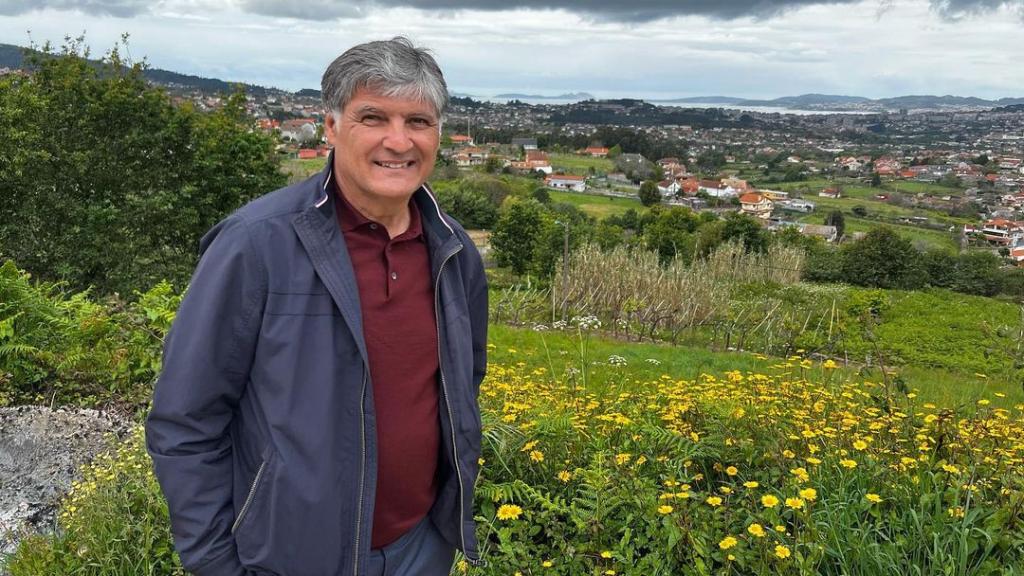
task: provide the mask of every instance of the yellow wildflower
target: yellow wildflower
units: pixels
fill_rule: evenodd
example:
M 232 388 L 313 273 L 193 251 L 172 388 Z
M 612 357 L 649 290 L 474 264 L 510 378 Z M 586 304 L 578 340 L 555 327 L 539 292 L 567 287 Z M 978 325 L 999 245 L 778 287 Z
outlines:
M 522 513 L 522 508 L 513 504 L 503 504 L 497 511 L 497 518 L 500 520 L 516 520 Z
M 719 542 L 719 547 L 723 550 L 727 550 L 737 545 L 738 540 L 732 536 L 727 536 Z

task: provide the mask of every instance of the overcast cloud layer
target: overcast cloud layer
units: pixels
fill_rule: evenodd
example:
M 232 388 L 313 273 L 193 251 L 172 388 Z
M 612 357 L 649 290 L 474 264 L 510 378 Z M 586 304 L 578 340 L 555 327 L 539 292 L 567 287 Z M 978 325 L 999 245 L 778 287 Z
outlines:
M 813 5 L 832 4 L 853 4 L 859 0 L 572 0 L 521 0 L 512 6 L 505 0 L 351 0 L 343 2 L 336 0 L 305 0 L 296 2 L 275 0 L 232 0 L 245 11 L 268 16 L 318 20 L 326 18 L 358 18 L 377 8 L 414 8 L 427 11 L 464 10 L 507 11 L 511 8 L 519 10 L 564 10 L 600 19 L 615 21 L 643 22 L 679 16 L 696 15 L 722 19 L 745 17 L 772 17 L 789 10 Z M 150 2 L 143 0 L 0 0 L 0 14 L 17 15 L 50 8 L 59 10 L 76 9 L 88 14 L 130 17 L 172 3 L 165 0 Z M 929 0 L 933 10 L 946 17 L 958 18 L 1006 7 L 1024 15 L 1024 0 Z M 882 4 L 892 4 L 896 0 L 884 0 Z
M 359 42 L 404 35 L 434 51 L 453 90 L 482 97 L 509 92 L 552 95 L 583 90 L 600 97 L 667 98 L 706 95 L 770 98 L 814 92 L 879 97 L 913 94 L 949 94 L 990 98 L 1024 96 L 1024 0 L 1005 2 L 990 0 L 844 0 L 835 2 L 706 0 L 694 2 L 635 0 L 577 2 L 528 0 L 512 11 L 492 0 L 435 0 L 429 9 L 416 8 L 427 0 L 306 0 L 279 14 L 281 3 L 271 0 L 176 0 L 142 1 L 0 0 L 0 42 L 22 45 L 54 41 L 84 32 L 95 54 L 111 48 L 125 32 L 131 34 L 130 55 L 147 58 L 152 66 L 174 71 L 293 90 L 318 87 L 322 71 L 341 51 Z

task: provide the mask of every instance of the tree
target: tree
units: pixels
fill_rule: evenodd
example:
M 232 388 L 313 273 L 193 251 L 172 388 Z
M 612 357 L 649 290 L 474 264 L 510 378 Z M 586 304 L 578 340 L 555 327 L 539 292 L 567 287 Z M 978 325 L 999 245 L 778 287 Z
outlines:
M 952 279 L 951 288 L 956 291 L 964 293 L 985 296 L 994 296 L 1000 291 L 1002 283 L 1000 272 L 1001 260 L 997 255 L 987 251 L 969 251 L 961 254 L 957 257 L 955 274 Z
M 661 201 L 661 195 L 658 189 L 658 185 L 654 181 L 648 180 L 642 183 L 639 190 L 639 199 L 644 206 L 651 206 L 657 204 Z
M 676 206 L 665 210 L 652 210 L 654 221 L 644 227 L 644 238 L 648 249 L 658 252 L 661 262 L 666 263 L 678 256 L 687 262 L 692 261 L 696 246 L 696 238 L 694 234 L 698 226 L 698 219 L 690 209 L 683 207 Z
M 723 242 L 736 239 L 742 241 L 746 252 L 764 252 L 767 247 L 767 238 L 763 228 L 755 219 L 747 215 L 734 212 L 726 216 L 722 234 Z
M 842 238 L 845 230 L 845 220 L 842 211 L 838 210 L 833 210 L 825 217 L 824 224 L 827 226 L 834 226 L 837 230 L 837 239 Z
M 912 289 L 923 285 L 925 278 L 919 255 L 910 241 L 902 237 L 890 228 L 884 226 L 874 228 L 858 241 L 844 245 L 841 251 L 841 261 L 842 279 L 852 284 L 871 287 Z
M 481 191 L 463 183 L 453 187 L 434 187 L 438 200 L 444 210 L 467 228 L 472 229 L 491 228 L 496 222 L 498 215 L 498 207 Z
M 622 148 L 617 144 L 610 148 L 606 157 L 613 160 L 622 154 Z
M 726 163 L 725 153 L 717 150 L 708 150 L 697 156 L 697 166 L 701 173 L 708 174 L 716 174 Z
M 879 173 L 875 172 L 872 175 L 870 183 L 872 187 L 877 187 L 881 186 L 881 177 Z
M 537 201 L 531 200 L 511 200 L 503 206 L 490 240 L 495 259 L 498 265 L 510 267 L 514 273 L 520 275 L 525 274 L 531 267 L 540 239 L 545 227 L 543 208 Z
M 199 239 L 212 225 L 246 201 L 283 185 L 286 177 L 279 170 L 272 139 L 252 129 L 244 114 L 244 96 L 238 92 L 229 98 L 221 111 L 200 115 L 189 106 L 174 106 L 166 93 L 145 83 L 141 65 L 128 66 L 114 48 L 99 66 L 86 60 L 83 40 L 71 40 L 59 54 L 45 48 L 42 55 L 28 57 L 35 71 L 29 76 L 11 75 L 0 79 L 0 223 L 0 252 L 42 279 L 63 281 L 77 291 L 92 286 L 100 293 L 141 291 L 165 279 L 184 286 L 195 264 Z

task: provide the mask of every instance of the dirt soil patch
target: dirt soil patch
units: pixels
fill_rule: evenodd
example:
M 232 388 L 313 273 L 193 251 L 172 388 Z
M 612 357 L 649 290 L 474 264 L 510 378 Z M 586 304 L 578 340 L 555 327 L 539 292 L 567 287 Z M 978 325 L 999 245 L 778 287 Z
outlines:
M 13 552 L 20 537 L 30 532 L 54 532 L 56 512 L 60 499 L 70 488 L 72 481 L 78 478 L 80 467 L 108 448 L 112 442 L 125 437 L 130 428 L 130 421 L 120 416 L 87 409 L 51 409 L 38 406 L 0 407 L 0 557 Z

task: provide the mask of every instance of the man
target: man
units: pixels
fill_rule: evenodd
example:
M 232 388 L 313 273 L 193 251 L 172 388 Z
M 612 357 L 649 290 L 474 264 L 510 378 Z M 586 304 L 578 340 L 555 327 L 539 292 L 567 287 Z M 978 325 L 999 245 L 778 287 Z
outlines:
M 202 256 L 165 345 L 164 364 L 147 425 L 147 445 L 168 503 L 176 546 L 185 568 L 197 575 L 358 576 L 448 574 L 456 548 L 472 562 L 478 561 L 471 506 L 480 448 L 480 418 L 476 395 L 485 370 L 487 287 L 479 255 L 462 228 L 442 211 L 424 182 L 433 168 L 439 144 L 441 118 L 449 96 L 435 59 L 403 38 L 354 46 L 330 64 L 322 80 L 326 138 L 335 148 L 325 170 L 314 178 L 256 199 L 217 225 L 202 239 Z

